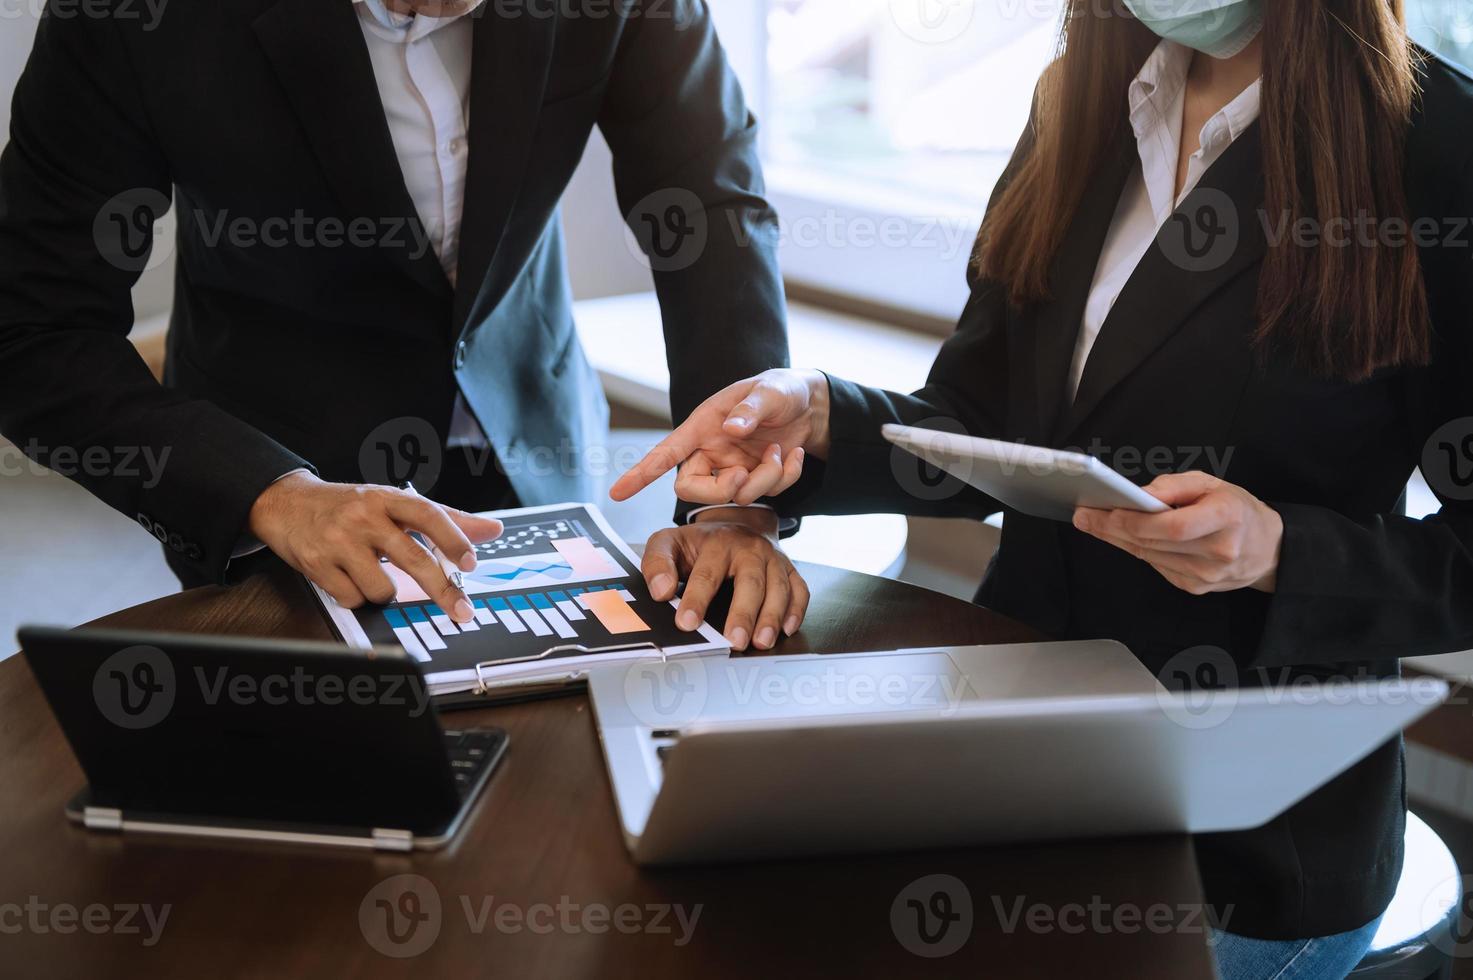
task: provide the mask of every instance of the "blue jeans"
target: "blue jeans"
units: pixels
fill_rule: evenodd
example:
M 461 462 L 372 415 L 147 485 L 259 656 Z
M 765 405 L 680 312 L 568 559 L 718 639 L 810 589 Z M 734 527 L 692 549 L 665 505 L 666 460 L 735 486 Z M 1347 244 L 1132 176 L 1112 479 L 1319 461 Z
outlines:
M 1341 934 L 1304 940 L 1280 941 L 1254 939 L 1212 929 L 1210 936 L 1221 980 L 1343 980 L 1359 963 L 1371 946 L 1380 923 L 1379 919 L 1361 928 Z

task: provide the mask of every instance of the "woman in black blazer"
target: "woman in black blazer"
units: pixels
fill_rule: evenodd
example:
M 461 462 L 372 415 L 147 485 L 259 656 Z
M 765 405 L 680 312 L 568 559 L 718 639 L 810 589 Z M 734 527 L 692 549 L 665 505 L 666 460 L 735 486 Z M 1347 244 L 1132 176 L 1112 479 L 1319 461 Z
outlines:
M 960 483 L 931 488 L 916 479 L 913 461 L 881 440 L 883 423 L 920 425 L 1095 454 L 1176 508 L 1167 515 L 1079 511 L 1072 526 L 1006 511 L 1001 543 L 976 600 L 1059 638 L 1116 638 L 1167 679 L 1207 666 L 1240 685 L 1396 675 L 1399 658 L 1473 647 L 1473 115 L 1473 80 L 1408 42 L 1398 0 L 1125 1 L 1125 7 L 1075 0 L 1061 55 L 1040 81 L 1032 120 L 988 208 L 970 281 L 971 297 L 922 390 L 903 396 L 812 372 L 774 371 L 716 395 L 615 488 L 621 500 L 681 460 L 680 496 L 701 503 L 768 501 L 789 515 L 888 512 L 982 519 L 1004 507 Z M 1343 976 L 1363 954 L 1399 880 L 1405 812 L 1401 744 L 1392 741 L 1264 827 L 1196 840 L 1205 890 L 1225 929 L 1216 949 L 1224 977 Z M 760 649 L 798 626 L 782 594 L 740 612 Z M 1398 516 L 1403 490 L 1419 464 L 1444 507 L 1425 521 Z M 657 536 L 646 567 L 650 575 L 690 572 L 700 556 L 677 561 Z M 1167 132 L 1183 137 L 1175 155 L 1152 156 Z M 710 589 L 687 589 L 686 605 L 701 613 Z

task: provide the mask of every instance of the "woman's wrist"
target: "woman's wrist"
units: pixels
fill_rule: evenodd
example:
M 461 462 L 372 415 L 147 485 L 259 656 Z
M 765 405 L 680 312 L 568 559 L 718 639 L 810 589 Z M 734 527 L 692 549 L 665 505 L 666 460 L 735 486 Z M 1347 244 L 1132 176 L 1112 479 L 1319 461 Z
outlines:
M 831 442 L 830 431 L 830 386 L 828 376 L 821 371 L 813 370 L 806 372 L 808 386 L 809 406 L 808 410 L 811 426 L 810 433 L 803 446 L 804 451 L 808 455 L 825 461 L 829 454 Z

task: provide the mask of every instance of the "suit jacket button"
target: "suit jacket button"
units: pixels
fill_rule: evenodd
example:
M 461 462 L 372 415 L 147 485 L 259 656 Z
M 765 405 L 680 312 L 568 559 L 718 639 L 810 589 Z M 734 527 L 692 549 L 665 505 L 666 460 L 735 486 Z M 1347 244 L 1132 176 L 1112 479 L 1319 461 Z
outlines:
M 466 352 L 467 344 L 462 341 L 457 344 L 454 356 L 454 365 L 457 370 L 463 368 L 466 360 Z

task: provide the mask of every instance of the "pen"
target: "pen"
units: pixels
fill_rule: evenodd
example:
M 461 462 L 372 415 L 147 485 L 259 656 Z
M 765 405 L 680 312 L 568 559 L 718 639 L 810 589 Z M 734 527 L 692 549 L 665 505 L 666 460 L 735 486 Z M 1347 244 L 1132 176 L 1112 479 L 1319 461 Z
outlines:
M 451 584 L 457 589 L 464 591 L 464 575 L 455 563 L 451 561 L 435 546 L 423 537 L 419 532 L 410 530 L 408 534 L 429 551 Z M 412 482 L 405 482 L 398 485 L 398 489 L 419 496 Z

